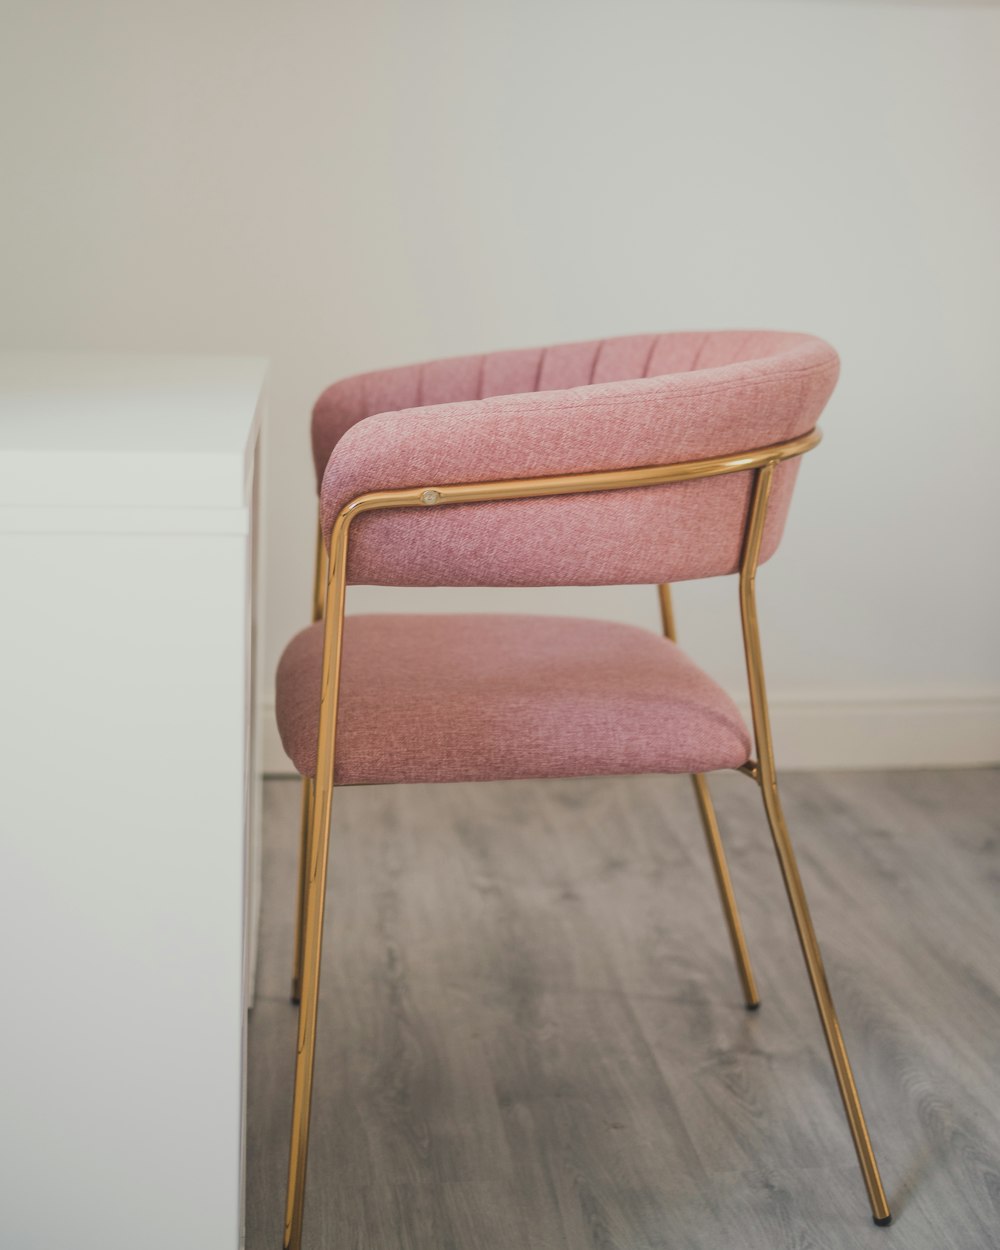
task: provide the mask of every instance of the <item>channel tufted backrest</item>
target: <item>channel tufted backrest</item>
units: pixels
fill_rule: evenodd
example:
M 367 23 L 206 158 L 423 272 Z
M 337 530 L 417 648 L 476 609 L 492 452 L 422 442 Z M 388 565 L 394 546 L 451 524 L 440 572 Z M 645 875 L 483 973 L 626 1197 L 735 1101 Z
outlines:
M 744 451 L 793 438 L 813 428 L 836 382 L 839 361 L 831 346 L 812 336 L 768 331 L 722 331 L 637 336 L 437 361 L 351 377 L 325 390 L 313 410 L 313 443 L 318 471 L 323 464 L 320 511 L 327 540 L 335 516 L 348 501 L 367 491 L 667 464 Z M 350 582 L 397 585 L 538 585 L 672 582 L 733 572 L 738 566 L 751 477 L 743 473 L 731 477 L 601 494 L 365 514 L 351 526 Z M 797 460 L 777 469 L 761 557 L 769 558 L 779 542 L 797 470 Z

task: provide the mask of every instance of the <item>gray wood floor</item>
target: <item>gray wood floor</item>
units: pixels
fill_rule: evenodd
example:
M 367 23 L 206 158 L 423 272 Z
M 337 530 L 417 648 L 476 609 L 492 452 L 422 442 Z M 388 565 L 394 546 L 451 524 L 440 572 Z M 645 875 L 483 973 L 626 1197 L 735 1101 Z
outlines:
M 1000 1242 L 1000 771 L 790 775 L 783 781 L 786 810 L 895 1219 L 888 1230 L 872 1226 L 755 786 L 735 773 L 712 780 L 764 1004 L 757 1014 L 743 1010 L 690 785 L 683 777 L 351 789 L 337 794 L 305 1241 L 308 1250 L 849 1250 L 987 1250 Z M 281 1234 L 295 1019 L 288 997 L 298 806 L 297 782 L 267 783 L 264 917 L 257 997 L 250 1028 L 247 1250 L 278 1250 Z

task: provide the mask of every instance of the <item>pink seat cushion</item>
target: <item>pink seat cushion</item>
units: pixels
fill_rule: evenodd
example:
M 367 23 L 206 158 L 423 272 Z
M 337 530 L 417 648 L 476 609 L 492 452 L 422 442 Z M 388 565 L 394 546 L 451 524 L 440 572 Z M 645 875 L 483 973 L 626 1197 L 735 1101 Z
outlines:
M 750 756 L 750 738 L 732 700 L 673 643 L 641 628 L 602 621 L 519 615 L 361 615 L 346 618 L 335 774 L 336 784 L 513 779 L 615 774 L 699 772 L 742 765 Z M 301 774 L 313 776 L 316 769 L 323 626 L 320 622 L 300 632 L 285 649 L 277 673 L 277 719 L 283 746 Z

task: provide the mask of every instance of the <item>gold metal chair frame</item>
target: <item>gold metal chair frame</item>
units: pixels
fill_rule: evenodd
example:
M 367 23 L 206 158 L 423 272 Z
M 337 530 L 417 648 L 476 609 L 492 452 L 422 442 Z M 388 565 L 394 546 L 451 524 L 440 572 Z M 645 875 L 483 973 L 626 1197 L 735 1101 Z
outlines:
M 739 769 L 758 784 L 875 1224 L 889 1225 L 891 1216 L 832 999 L 778 793 L 755 598 L 755 580 L 775 467 L 814 448 L 820 440 L 818 429 L 789 441 L 734 455 L 661 466 L 458 485 L 440 485 L 364 493 L 343 507 L 332 527 L 329 562 L 325 562 L 322 532 L 318 536 L 314 588 L 314 620 L 325 620 L 317 775 L 303 783 L 302 834 L 293 1000 L 300 1001 L 284 1243 L 285 1250 L 300 1250 L 302 1232 L 333 790 L 334 766 L 350 525 L 357 516 L 379 510 L 544 497 L 669 484 L 743 472 L 754 473 L 739 570 L 739 601 L 757 759 Z M 755 1010 L 760 1003 L 706 776 L 696 774 L 693 782 L 746 1005 Z M 658 587 L 664 634 L 676 638 L 669 585 Z

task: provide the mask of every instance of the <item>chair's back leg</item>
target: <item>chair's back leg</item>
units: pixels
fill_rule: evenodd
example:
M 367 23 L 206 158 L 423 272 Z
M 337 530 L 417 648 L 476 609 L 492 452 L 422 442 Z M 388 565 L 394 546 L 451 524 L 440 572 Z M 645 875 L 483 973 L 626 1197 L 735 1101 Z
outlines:
M 702 774 L 693 774 L 692 779 L 717 884 L 729 933 L 730 940 L 747 1010 L 756 1010 L 760 1005 L 760 999 L 751 965 L 743 928 L 738 910 L 717 820 L 706 777 Z
M 746 1006 L 750 1011 L 759 1008 L 760 1000 L 755 981 L 718 824 L 706 777 L 701 774 L 693 774 L 692 779 L 705 834 Z M 675 621 L 669 585 L 660 585 L 658 589 L 663 631 L 668 640 L 676 641 Z
M 759 779 L 765 809 L 813 991 L 876 1225 L 888 1225 L 891 1217 L 830 990 L 779 797 L 765 687 L 755 595 L 755 577 L 774 467 L 771 463 L 756 472 L 744 552 L 740 573 L 740 606 L 753 722 L 759 765 Z

